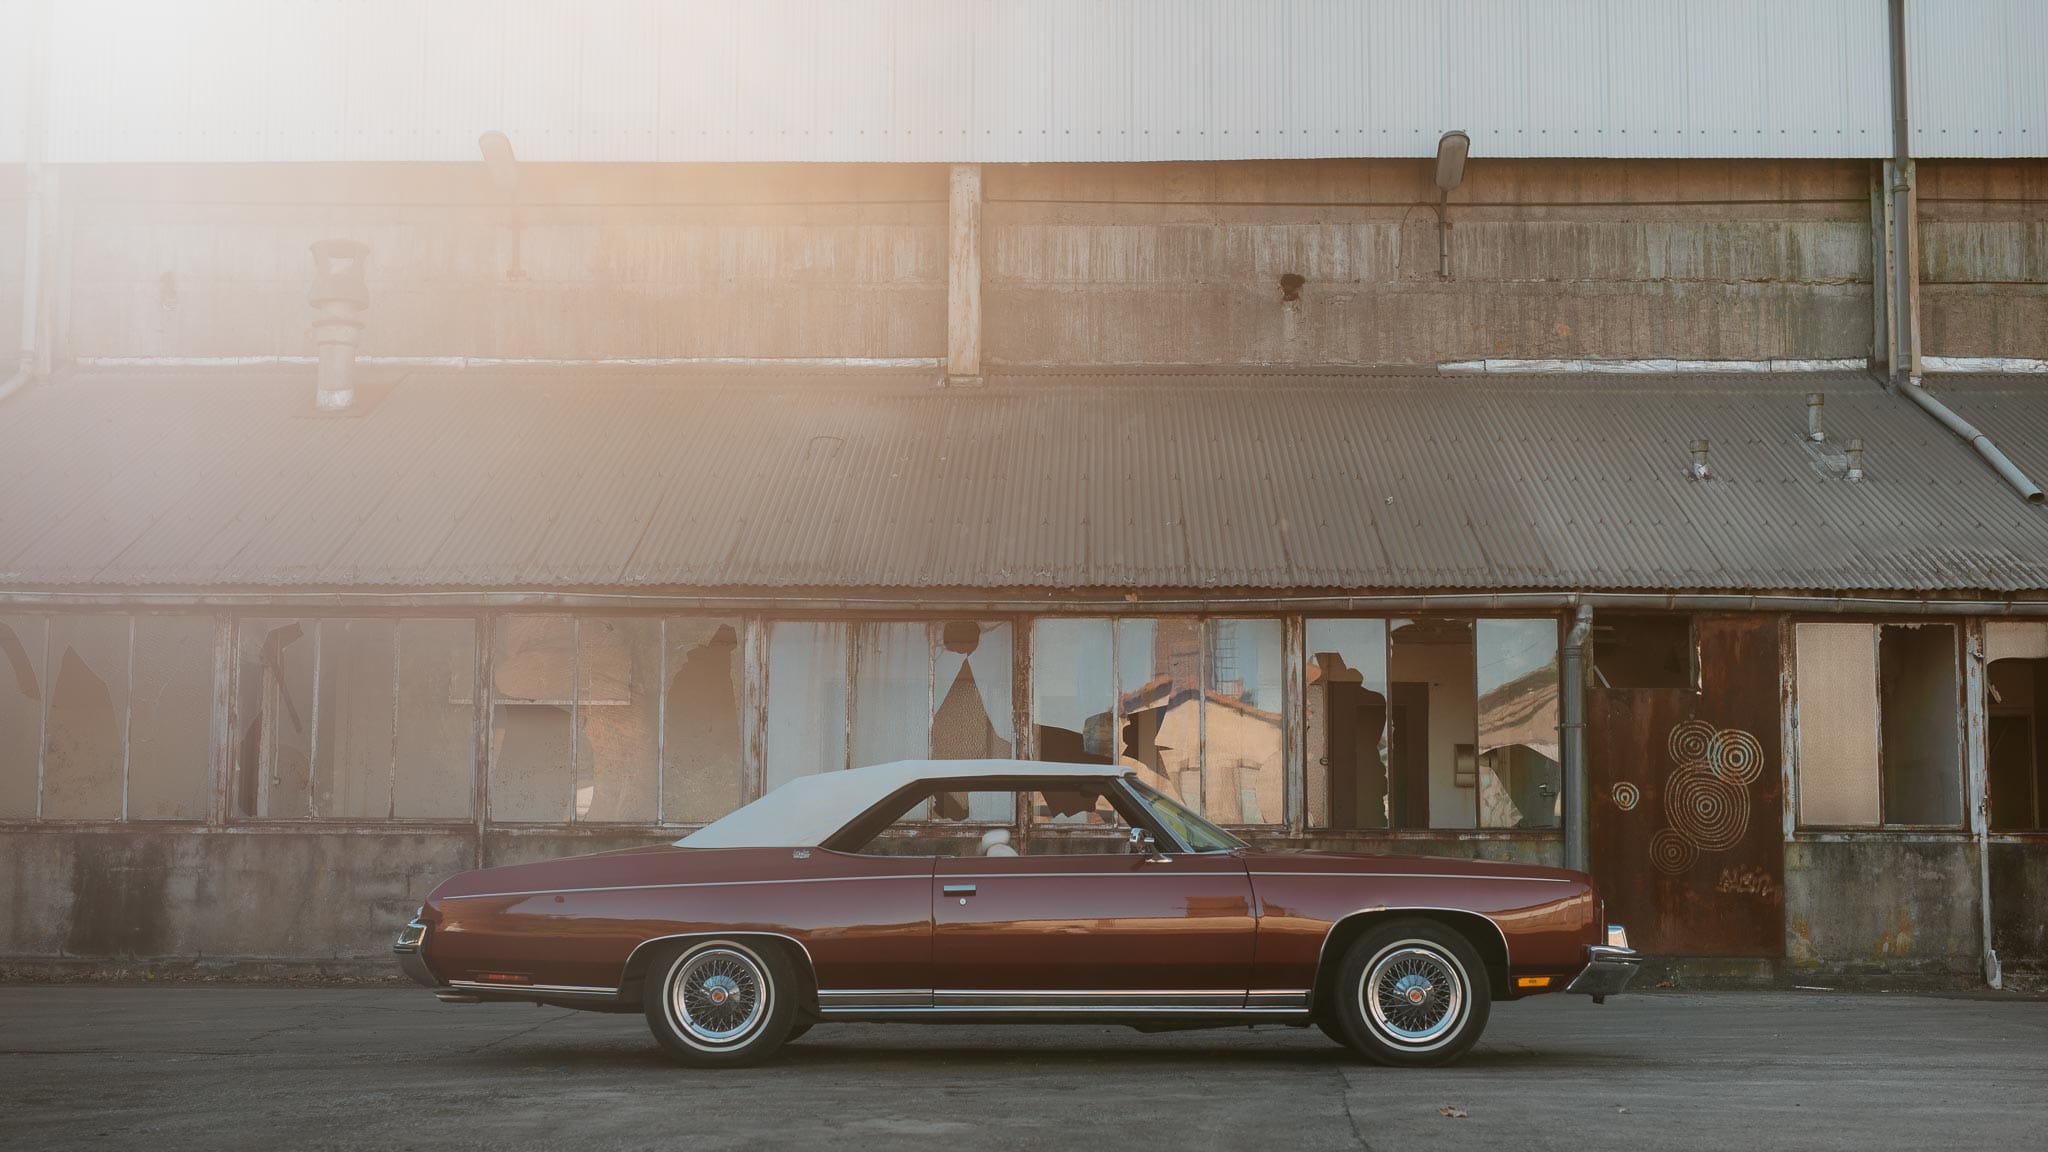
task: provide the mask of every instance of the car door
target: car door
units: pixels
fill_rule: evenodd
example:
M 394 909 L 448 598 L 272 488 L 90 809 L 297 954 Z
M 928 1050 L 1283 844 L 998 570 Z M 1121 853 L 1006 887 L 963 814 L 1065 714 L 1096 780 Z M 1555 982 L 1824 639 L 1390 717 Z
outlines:
M 1031 854 L 1036 841 L 1020 856 L 941 858 L 934 873 L 933 966 L 937 1007 L 1045 1009 L 1183 1007 L 1236 1007 L 1244 1003 L 1257 923 L 1247 868 L 1237 855 L 1176 853 L 1155 860 L 1139 854 Z

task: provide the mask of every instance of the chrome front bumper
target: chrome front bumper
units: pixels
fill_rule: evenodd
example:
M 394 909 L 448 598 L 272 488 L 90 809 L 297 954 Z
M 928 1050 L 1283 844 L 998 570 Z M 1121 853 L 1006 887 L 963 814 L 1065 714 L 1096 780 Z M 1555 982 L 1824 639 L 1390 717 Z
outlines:
M 1566 992 L 1588 995 L 1598 1004 L 1607 997 L 1625 991 L 1640 969 L 1642 956 L 1627 946 L 1595 945 L 1588 949 L 1588 962 L 1566 988 Z
M 430 988 L 441 988 L 444 984 L 427 967 L 422 954 L 422 947 L 428 928 L 421 918 L 415 917 L 402 930 L 393 948 L 403 972 L 417 983 Z

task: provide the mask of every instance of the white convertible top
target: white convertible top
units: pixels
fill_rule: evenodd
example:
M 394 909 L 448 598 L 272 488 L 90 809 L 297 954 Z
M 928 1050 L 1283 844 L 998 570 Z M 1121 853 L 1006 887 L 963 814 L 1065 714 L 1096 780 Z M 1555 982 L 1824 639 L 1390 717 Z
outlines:
M 923 781 L 996 777 L 1115 779 L 1130 770 L 1126 767 L 1001 759 L 975 760 L 908 760 L 800 777 L 783 784 L 757 800 L 675 842 L 677 846 L 693 848 L 814 847 L 857 816 L 899 789 Z

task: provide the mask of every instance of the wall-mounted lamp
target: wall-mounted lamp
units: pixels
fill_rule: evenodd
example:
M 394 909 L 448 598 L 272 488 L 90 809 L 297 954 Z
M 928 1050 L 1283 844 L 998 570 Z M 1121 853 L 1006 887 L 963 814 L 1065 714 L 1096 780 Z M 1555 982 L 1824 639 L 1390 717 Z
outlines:
M 1440 278 L 1449 279 L 1449 257 L 1447 209 L 1447 194 L 1461 184 L 1470 144 L 1469 136 L 1465 132 L 1454 130 L 1441 135 L 1438 146 L 1435 181 L 1439 191 L 1437 210 L 1440 245 Z

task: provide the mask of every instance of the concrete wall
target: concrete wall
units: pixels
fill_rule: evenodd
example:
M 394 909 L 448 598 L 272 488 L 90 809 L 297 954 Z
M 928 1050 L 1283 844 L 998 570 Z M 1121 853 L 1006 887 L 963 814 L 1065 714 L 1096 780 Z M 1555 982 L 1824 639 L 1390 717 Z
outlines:
M 1917 165 L 1921 220 L 1922 338 L 1924 352 L 1935 355 L 2048 358 L 2048 163 L 2033 161 L 1926 161 Z
M 989 171 L 986 316 L 988 356 L 998 362 L 1040 364 L 1338 364 L 1421 363 L 1479 357 L 1865 357 L 1871 338 L 1868 166 L 1859 162 L 1567 162 L 1474 160 L 1451 200 L 1451 278 L 1440 279 L 1431 164 L 1402 161 L 1275 162 L 1228 165 L 1027 166 Z M 1305 279 L 1298 302 L 1283 302 L 1279 277 L 1291 272 Z
M 364 354 L 564 358 L 715 357 L 938 357 L 945 353 L 946 261 L 944 173 L 923 167 L 528 166 L 511 198 L 496 193 L 480 165 L 79 168 L 66 172 L 67 253 L 60 339 L 72 357 L 309 355 L 310 242 L 344 236 L 370 245 Z
M 1874 834 L 1842 843 L 1803 838 L 1785 846 L 1787 960 L 1794 966 L 1848 973 L 1869 972 L 1969 975 L 1978 971 L 1980 944 L 1979 881 L 1974 843 L 1961 839 L 1939 842 L 1904 841 Z

